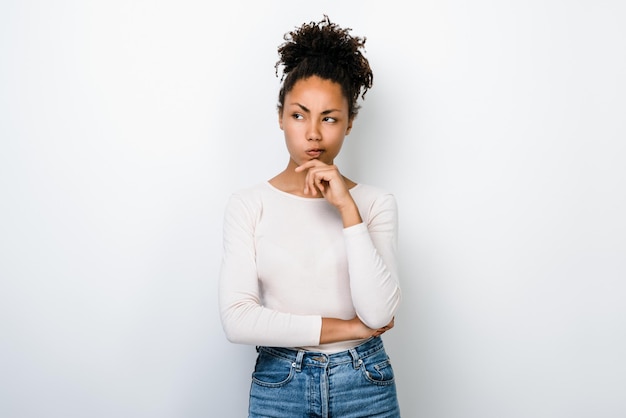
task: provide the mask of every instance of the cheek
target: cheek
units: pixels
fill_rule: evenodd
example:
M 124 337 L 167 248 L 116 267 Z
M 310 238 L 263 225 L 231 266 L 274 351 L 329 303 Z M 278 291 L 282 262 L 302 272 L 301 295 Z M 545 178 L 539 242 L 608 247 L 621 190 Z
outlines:
M 292 149 L 298 146 L 301 141 L 299 140 L 300 134 L 293 127 L 288 124 L 283 124 L 283 131 L 284 139 L 288 149 Z
M 283 123 L 281 126 L 281 130 L 282 129 L 286 140 L 288 141 L 291 139 L 295 136 L 293 128 L 288 124 Z
M 282 129 L 286 137 L 290 139 L 295 141 L 299 140 L 305 136 L 306 136 L 306 129 L 304 125 L 305 124 L 295 123 L 289 120 L 285 120 L 282 124 Z
M 345 133 L 342 129 L 340 130 L 336 130 L 334 131 L 332 136 L 328 138 L 331 140 L 328 142 L 332 142 L 332 146 L 336 148 L 340 148 L 342 145 L 344 141 L 345 137 Z

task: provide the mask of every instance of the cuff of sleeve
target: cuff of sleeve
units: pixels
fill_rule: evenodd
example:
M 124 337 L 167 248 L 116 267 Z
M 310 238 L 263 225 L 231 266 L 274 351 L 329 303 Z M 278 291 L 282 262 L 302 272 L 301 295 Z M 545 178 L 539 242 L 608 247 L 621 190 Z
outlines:
M 344 228 L 344 236 L 348 237 L 358 235 L 364 233 L 368 233 L 367 227 L 366 226 L 364 222 L 361 222 L 361 223 Z

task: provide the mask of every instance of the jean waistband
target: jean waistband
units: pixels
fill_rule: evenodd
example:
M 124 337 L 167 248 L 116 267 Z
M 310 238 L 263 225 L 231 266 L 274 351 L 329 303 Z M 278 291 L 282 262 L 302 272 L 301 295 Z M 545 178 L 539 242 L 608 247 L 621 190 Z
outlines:
M 324 366 L 330 364 L 338 364 L 352 362 L 356 368 L 362 363 L 362 359 L 376 353 L 384 348 L 381 337 L 373 337 L 355 347 L 344 351 L 328 354 L 318 352 L 277 347 L 271 347 L 261 346 L 257 347 L 258 353 L 262 351 L 274 356 L 290 361 L 298 370 L 307 365 L 316 366 Z

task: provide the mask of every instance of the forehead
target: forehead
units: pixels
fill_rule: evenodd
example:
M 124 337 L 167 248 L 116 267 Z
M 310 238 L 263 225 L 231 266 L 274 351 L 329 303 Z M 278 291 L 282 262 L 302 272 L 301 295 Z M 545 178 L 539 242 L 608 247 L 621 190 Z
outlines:
M 333 81 L 314 76 L 305 79 L 301 79 L 296 82 L 293 87 L 286 95 L 286 105 L 297 103 L 304 105 L 332 105 L 335 107 L 340 107 L 347 106 L 347 99 L 343 94 L 340 84 Z

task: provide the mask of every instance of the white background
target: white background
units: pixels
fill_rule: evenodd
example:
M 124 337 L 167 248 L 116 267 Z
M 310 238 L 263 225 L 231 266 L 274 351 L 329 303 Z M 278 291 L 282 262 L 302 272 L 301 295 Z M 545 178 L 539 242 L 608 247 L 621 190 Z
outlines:
M 278 82 L 273 70 L 284 31 L 327 14 L 334 21 L 368 38 L 366 47 L 376 77 L 338 163 L 347 176 L 394 191 L 400 205 L 401 266 L 404 301 L 394 329 L 384 336 L 395 368 L 404 418 L 623 418 L 626 414 L 626 33 L 626 5 L 619 0 L 437 1 L 210 2 L 206 1 L 65 1 L 3 0 L 0 9 L 0 414 L 4 418 L 47 417 L 176 418 L 245 416 L 254 348 L 227 343 L 221 329 L 216 306 L 223 206 L 231 191 L 269 178 L 284 168 L 288 160 L 275 111 Z

